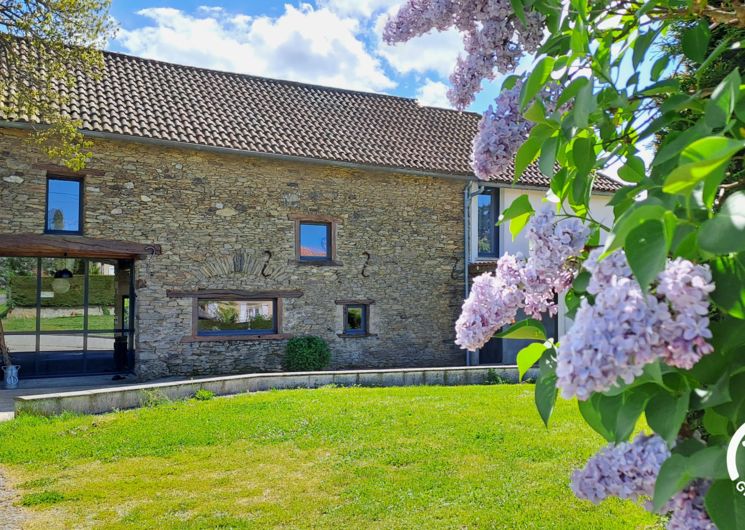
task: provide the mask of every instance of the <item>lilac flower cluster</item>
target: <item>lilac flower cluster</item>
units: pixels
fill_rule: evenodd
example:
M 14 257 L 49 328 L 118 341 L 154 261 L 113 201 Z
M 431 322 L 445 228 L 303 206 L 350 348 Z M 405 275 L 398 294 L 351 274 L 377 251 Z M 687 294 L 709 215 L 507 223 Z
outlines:
M 575 471 L 572 476 L 571 487 L 577 497 L 590 501 L 596 504 L 609 497 L 635 501 L 645 500 L 645 507 L 651 511 L 651 503 L 647 501 L 653 497 L 656 480 L 663 463 L 671 454 L 664 440 L 656 435 L 649 436 L 641 433 L 631 442 L 626 442 L 616 445 L 610 444 L 601 450 L 589 460 L 583 469 Z M 667 526 L 668 530 L 715 530 L 715 527 L 705 510 L 703 499 L 710 484 L 705 481 L 697 480 L 678 493 L 664 506 L 663 511 L 671 515 Z
M 408 0 L 385 25 L 383 39 L 389 44 L 404 42 L 433 30 L 443 31 L 451 27 L 457 28 L 464 36 L 465 56 L 459 57 L 450 79 L 452 87 L 448 93 L 449 100 L 457 108 L 462 110 L 472 103 L 483 79 L 493 80 L 498 73 L 504 73 L 514 70 L 523 55 L 537 50 L 543 37 L 543 16 L 533 11 L 525 11 L 526 26 L 516 16 L 509 0 Z
M 644 366 L 660 359 L 672 366 L 689 369 L 713 349 L 706 339 L 711 337 L 708 316 L 708 295 L 714 288 L 708 268 L 680 258 L 670 262 L 658 278 L 657 295 L 645 294 L 633 278 L 624 253 L 620 250 L 599 261 L 602 250 L 597 249 L 591 252 L 584 265 L 592 274 L 587 290 L 595 297 L 594 304 L 584 299 L 576 313 L 573 325 L 560 341 L 557 359 L 557 384 L 565 398 L 588 399 L 592 393 L 605 391 L 616 385 L 619 378 L 628 384 L 642 373 Z
M 609 444 L 592 457 L 581 470 L 577 470 L 572 474 L 571 487 L 577 498 L 589 500 L 596 504 L 609 497 L 616 497 L 636 501 L 644 497 L 652 497 L 657 477 L 662 463 L 670 457 L 670 452 L 665 441 L 657 435 L 649 436 L 640 433 L 632 442 L 625 442 L 617 445 Z
M 670 518 L 667 525 L 667 530 L 716 530 L 716 527 L 709 517 L 704 505 L 704 498 L 710 485 L 708 481 L 699 480 L 694 482 L 672 498 L 665 506 L 665 511 L 670 513 Z
M 701 357 L 712 352 L 714 348 L 706 341 L 713 336 L 709 328 L 709 311 L 708 294 L 714 290 L 710 271 L 707 266 L 696 265 L 687 260 L 678 258 L 669 264 L 659 276 L 658 295 L 664 296 L 669 303 L 671 311 L 671 319 L 662 322 L 661 334 L 667 345 L 664 359 L 667 364 L 685 369 L 691 369 Z
M 526 120 L 522 119 L 519 106 L 520 84 L 511 89 L 503 90 L 495 100 L 495 106 L 490 105 L 479 122 L 477 134 L 473 141 L 473 148 L 471 162 L 475 175 L 482 180 L 488 180 L 496 177 L 508 170 L 512 165 L 515 153 L 527 138 L 533 125 Z
M 475 350 L 481 347 L 502 327 L 515 321 L 518 311 L 522 309 L 530 316 L 540 318 L 542 313 L 556 314 L 557 310 L 554 300 L 556 295 L 569 287 L 576 271 L 571 261 L 579 256 L 589 236 L 589 229 L 576 219 L 569 219 L 557 222 L 553 205 L 547 204 L 528 222 L 527 231 L 530 253 L 528 258 L 506 254 L 499 258 L 495 272 L 476 276 L 469 296 L 456 323 L 456 344 L 468 350 Z

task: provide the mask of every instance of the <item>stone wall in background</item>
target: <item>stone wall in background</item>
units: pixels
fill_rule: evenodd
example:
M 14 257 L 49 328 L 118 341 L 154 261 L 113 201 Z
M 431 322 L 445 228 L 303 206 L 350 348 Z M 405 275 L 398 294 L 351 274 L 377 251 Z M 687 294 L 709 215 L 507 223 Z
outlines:
M 280 370 L 286 340 L 181 342 L 192 330 L 192 299 L 167 297 L 166 290 L 226 289 L 259 290 L 302 290 L 302 297 L 284 299 L 282 332 L 294 336 L 310 334 L 324 337 L 332 349 L 332 369 L 459 365 L 466 357 L 453 343 L 453 327 L 463 296 L 463 183 L 459 181 L 339 168 L 326 165 L 297 163 L 125 142 L 96 141 L 88 168 L 99 171 L 85 177 L 84 236 L 161 244 L 163 254 L 137 263 L 137 371 L 145 379 L 169 375 L 222 374 Z M 50 162 L 17 131 L 0 129 L 0 231 L 43 233 L 46 170 L 39 167 Z M 293 213 L 338 217 L 337 248 L 339 267 L 320 267 L 295 264 Z M 342 320 L 338 299 L 374 299 L 370 316 L 372 337 L 341 338 Z

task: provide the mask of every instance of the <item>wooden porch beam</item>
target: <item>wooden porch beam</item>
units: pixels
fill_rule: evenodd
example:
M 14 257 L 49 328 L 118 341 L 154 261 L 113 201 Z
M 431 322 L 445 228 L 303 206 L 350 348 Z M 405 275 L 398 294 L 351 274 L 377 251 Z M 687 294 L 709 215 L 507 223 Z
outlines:
M 22 233 L 20 234 L 0 234 L 0 257 L 54 257 L 85 258 L 134 259 L 141 259 L 151 255 L 157 255 L 161 253 L 161 246 L 156 244 L 147 244 L 125 241 L 98 239 L 83 236 L 71 235 Z

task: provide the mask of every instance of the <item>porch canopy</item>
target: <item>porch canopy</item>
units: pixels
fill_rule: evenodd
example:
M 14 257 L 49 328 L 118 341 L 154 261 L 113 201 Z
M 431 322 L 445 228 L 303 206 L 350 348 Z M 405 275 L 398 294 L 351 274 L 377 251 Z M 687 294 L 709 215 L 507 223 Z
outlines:
M 156 244 L 147 244 L 125 241 L 98 239 L 75 235 L 60 235 L 28 233 L 0 234 L 0 256 L 7 257 L 54 257 L 114 259 L 141 259 L 161 253 L 161 246 Z

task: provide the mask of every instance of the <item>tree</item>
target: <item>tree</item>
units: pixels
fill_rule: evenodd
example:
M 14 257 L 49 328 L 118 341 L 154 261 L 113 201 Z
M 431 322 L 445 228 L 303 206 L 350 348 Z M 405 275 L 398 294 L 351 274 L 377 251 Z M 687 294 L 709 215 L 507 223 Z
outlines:
M 474 170 L 479 178 L 491 178 L 514 160 L 516 180 L 531 162 L 551 179 L 550 201 L 537 213 L 523 196 L 504 212 L 515 231 L 525 226 L 531 249 L 528 258 L 502 255 L 494 272 L 477 277 L 456 326 L 457 342 L 467 349 L 477 348 L 516 317 L 520 309 L 533 318 L 558 310 L 553 297 L 563 293 L 573 324 L 560 341 L 531 344 L 517 356 L 521 372 L 538 361 L 541 372 L 534 389 L 538 411 L 547 425 L 558 393 L 577 400 L 584 419 L 610 443 L 572 477 L 575 494 L 595 502 L 611 496 L 635 500 L 650 498 L 649 509 L 670 514 L 668 528 L 745 528 L 741 495 L 724 468 L 727 444 L 745 419 L 745 247 L 745 179 L 739 169 L 745 145 L 745 90 L 739 69 L 745 8 L 738 4 L 651 0 L 482 0 L 474 2 L 410 0 L 387 22 L 384 37 L 391 44 L 431 31 L 457 27 L 464 36 L 465 51 L 451 77 L 450 101 L 459 109 L 468 105 L 484 80 L 506 75 L 497 104 L 484 113 L 474 145 Z M 590 217 L 589 198 L 595 174 L 620 163 L 619 176 L 629 183 L 611 198 L 615 216 L 612 226 L 604 227 Z M 515 323 L 503 337 L 546 339 L 537 319 Z M 647 165 L 639 155 L 643 145 L 657 137 L 653 160 Z M 629 439 L 642 413 L 653 432 Z M 525 76 L 510 75 L 516 64 L 532 53 L 532 63 Z M 599 230 L 608 234 L 602 246 L 597 235 Z M 681 42 L 678 50 L 670 46 L 670 38 Z
M 90 145 L 79 131 L 81 123 L 61 113 L 60 109 L 75 86 L 78 72 L 88 76 L 96 76 L 103 64 L 102 55 L 98 50 L 113 33 L 113 22 L 109 15 L 110 0 L 0 0 L 0 95 L 0 112 L 6 119 L 26 121 L 41 124 L 31 139 L 45 148 L 49 156 L 76 170 L 81 169 L 90 155 Z

